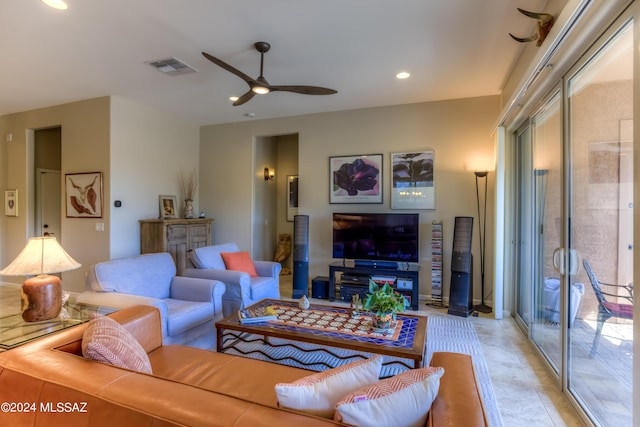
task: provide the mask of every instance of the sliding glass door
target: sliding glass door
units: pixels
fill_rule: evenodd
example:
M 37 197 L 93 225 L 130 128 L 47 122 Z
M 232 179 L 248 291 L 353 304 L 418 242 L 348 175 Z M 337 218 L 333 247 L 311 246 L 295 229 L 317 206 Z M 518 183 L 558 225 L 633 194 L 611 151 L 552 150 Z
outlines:
M 518 244 L 515 312 L 517 321 L 537 348 L 569 400 L 576 404 L 596 426 L 632 426 L 632 395 L 633 323 L 632 315 L 633 239 L 633 25 L 630 20 L 611 28 L 564 77 L 560 88 L 552 92 L 515 136 L 517 172 Z
M 563 201 L 562 127 L 561 102 L 560 91 L 554 94 L 534 116 L 531 121 L 533 164 L 530 172 L 533 185 L 533 222 L 532 226 L 533 244 L 533 270 L 532 307 L 531 337 L 551 366 L 554 372 L 558 375 L 562 363 L 561 330 L 560 326 L 563 302 L 564 272 L 558 261 L 562 255 L 562 241 L 563 227 L 562 223 Z
M 517 172 L 517 205 L 516 212 L 519 222 L 516 237 L 517 265 L 516 294 L 515 309 L 517 322 L 525 331 L 529 330 L 531 321 L 533 280 L 533 253 L 533 174 L 532 145 L 530 128 L 527 124 L 516 136 L 516 156 L 515 160 Z
M 519 223 L 518 236 L 518 270 L 516 312 L 518 322 L 525 330 L 549 363 L 559 380 L 562 353 L 560 329 L 562 300 L 562 289 L 566 284 L 557 263 L 562 252 L 563 173 L 563 159 L 561 99 L 560 92 L 556 91 L 532 117 L 516 136 L 517 149 L 518 191 L 517 201 Z
M 570 223 L 568 249 L 579 263 L 569 276 L 570 286 L 568 312 L 573 323 L 569 324 L 570 361 L 568 372 L 568 387 L 570 392 L 591 415 L 598 424 L 610 426 L 632 426 L 632 367 L 633 345 L 630 297 L 632 284 L 633 224 L 633 45 L 632 25 L 629 23 L 610 36 L 608 40 L 571 74 L 567 80 L 567 126 L 569 130 L 570 170 L 569 179 Z

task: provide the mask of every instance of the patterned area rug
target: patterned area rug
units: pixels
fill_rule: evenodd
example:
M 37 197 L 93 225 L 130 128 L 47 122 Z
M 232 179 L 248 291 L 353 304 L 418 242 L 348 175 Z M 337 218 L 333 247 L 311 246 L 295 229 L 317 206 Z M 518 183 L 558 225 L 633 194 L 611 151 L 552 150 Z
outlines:
M 435 314 L 428 317 L 425 367 L 431 359 L 433 353 L 441 351 L 471 354 L 479 387 L 490 427 L 502 427 L 503 425 L 494 393 L 488 369 L 473 324 L 469 319 L 441 314 Z M 235 349 L 229 349 L 225 353 L 244 356 L 317 371 L 322 371 L 331 366 L 339 366 L 371 355 L 362 353 L 358 355 L 352 351 L 335 348 L 327 348 L 331 353 L 324 351 L 316 345 L 291 341 L 275 338 L 270 338 L 271 347 L 264 345 L 260 338 L 252 335 L 244 335 L 241 340 L 235 341 Z M 381 376 L 385 377 L 392 376 L 407 369 L 404 365 L 395 362 L 410 364 L 407 360 L 385 357 L 385 363 Z

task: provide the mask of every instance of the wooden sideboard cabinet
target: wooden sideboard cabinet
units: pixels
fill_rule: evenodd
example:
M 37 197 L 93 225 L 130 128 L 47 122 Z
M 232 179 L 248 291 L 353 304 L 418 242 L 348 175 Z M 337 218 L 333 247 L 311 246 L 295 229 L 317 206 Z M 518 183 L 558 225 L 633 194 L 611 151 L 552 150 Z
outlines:
M 141 254 L 149 253 L 168 252 L 172 255 L 176 265 L 177 275 L 181 275 L 182 271 L 191 265 L 189 259 L 191 250 L 199 247 L 210 246 L 212 241 L 212 223 L 213 219 L 158 219 L 156 220 L 140 220 L 140 242 Z

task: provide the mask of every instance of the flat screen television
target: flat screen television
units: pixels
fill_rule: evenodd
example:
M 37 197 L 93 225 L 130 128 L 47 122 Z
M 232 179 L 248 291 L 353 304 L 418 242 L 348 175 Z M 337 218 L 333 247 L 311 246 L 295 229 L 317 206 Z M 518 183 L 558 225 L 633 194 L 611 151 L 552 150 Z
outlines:
M 419 236 L 419 214 L 401 213 L 333 213 L 333 258 L 340 259 L 369 260 L 379 260 L 403 262 L 418 262 Z

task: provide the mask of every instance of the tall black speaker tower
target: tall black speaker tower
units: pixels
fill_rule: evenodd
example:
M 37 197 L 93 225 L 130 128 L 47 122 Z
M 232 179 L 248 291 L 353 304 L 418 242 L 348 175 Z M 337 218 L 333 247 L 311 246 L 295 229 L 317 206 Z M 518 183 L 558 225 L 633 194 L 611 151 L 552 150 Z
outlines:
M 471 252 L 472 244 L 473 217 L 456 217 L 455 220 L 453 244 L 451 268 L 452 272 L 451 281 L 448 313 L 460 316 L 468 317 L 472 310 L 472 279 L 473 275 L 472 266 L 472 256 Z
M 300 298 L 304 295 L 308 295 L 308 278 L 309 244 L 309 215 L 294 215 L 294 222 L 293 245 L 293 287 L 292 298 Z

